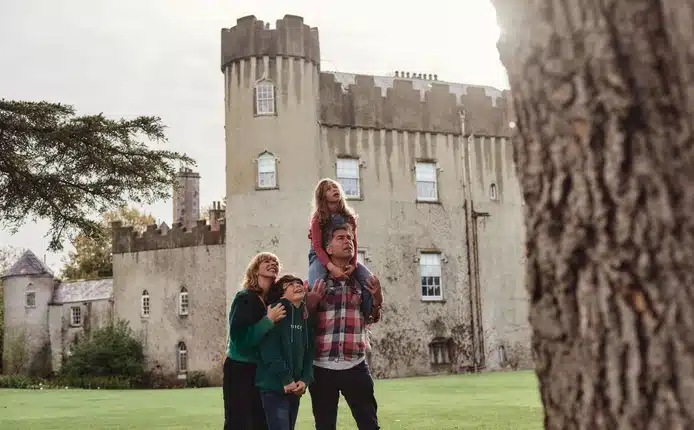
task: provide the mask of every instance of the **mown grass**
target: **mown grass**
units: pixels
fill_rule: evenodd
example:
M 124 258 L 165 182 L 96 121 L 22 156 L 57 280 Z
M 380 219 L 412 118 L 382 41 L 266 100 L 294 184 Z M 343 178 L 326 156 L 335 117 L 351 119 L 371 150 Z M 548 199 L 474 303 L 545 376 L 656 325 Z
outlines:
M 63 430 L 78 428 L 101 429 L 221 429 L 223 420 L 221 388 L 203 389 L 149 390 L 0 390 L 0 429 L 22 430 L 26 429 Z M 542 428 L 542 412 L 535 375 L 531 372 L 515 372 L 400 379 L 376 381 L 376 394 L 379 405 L 379 417 L 383 430 L 414 429 L 494 429 L 522 430 Z M 306 395 L 302 400 L 297 429 L 308 430 L 314 428 L 310 405 L 310 396 Z M 341 402 L 338 429 L 343 430 L 356 428 L 346 404 Z

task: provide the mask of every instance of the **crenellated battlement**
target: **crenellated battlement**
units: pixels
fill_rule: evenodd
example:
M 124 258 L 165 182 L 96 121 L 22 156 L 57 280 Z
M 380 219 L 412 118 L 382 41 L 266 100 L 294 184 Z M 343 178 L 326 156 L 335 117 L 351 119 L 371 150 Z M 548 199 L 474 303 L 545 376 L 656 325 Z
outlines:
M 221 61 L 222 71 L 231 62 L 247 58 L 268 56 L 273 57 L 287 57 L 300 58 L 318 65 L 320 61 L 320 53 L 318 29 L 304 24 L 302 16 L 286 15 L 282 19 L 276 20 L 276 29 L 270 29 L 269 25 L 252 15 L 237 19 L 237 26 L 222 29 L 221 36 Z
M 175 223 L 168 231 L 164 232 L 155 225 L 148 225 L 145 231 L 141 233 L 136 232 L 132 226 L 123 226 L 121 221 L 116 221 L 111 223 L 112 235 L 112 254 L 179 248 L 207 245 L 220 245 L 225 243 L 225 222 L 220 220 L 218 230 L 213 230 L 206 220 L 199 220 L 191 230 L 185 229 L 181 223 Z
M 500 136 L 511 136 L 509 123 L 513 118 L 510 108 L 510 91 L 502 91 L 494 88 L 437 81 L 438 76 L 417 74 L 399 73 L 394 76 L 376 76 L 329 72 L 321 72 L 320 85 L 321 123 L 328 126 L 334 126 L 385 129 L 419 132 Z

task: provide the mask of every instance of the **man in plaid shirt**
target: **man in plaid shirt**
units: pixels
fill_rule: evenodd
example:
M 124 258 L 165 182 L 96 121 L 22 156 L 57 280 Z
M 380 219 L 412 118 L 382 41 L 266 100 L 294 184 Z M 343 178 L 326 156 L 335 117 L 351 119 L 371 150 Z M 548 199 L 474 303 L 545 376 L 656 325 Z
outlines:
M 365 359 L 367 346 L 366 326 L 380 321 L 383 296 L 379 280 L 374 275 L 369 278 L 366 286 L 361 286 L 351 275 L 346 279 L 333 279 L 328 272 L 325 279 L 318 280 L 307 296 L 309 310 L 316 315 L 316 356 L 314 362 L 314 382 L 309 386 L 316 430 L 335 430 L 340 391 L 348 403 L 359 430 L 379 430 L 377 414 L 377 404 L 374 394 L 374 383 Z M 324 247 L 333 264 L 342 269 L 348 266 L 355 253 L 352 237 L 352 227 L 346 224 L 331 227 L 324 239 Z M 364 287 L 371 292 L 374 302 L 370 307 L 362 306 L 362 295 Z

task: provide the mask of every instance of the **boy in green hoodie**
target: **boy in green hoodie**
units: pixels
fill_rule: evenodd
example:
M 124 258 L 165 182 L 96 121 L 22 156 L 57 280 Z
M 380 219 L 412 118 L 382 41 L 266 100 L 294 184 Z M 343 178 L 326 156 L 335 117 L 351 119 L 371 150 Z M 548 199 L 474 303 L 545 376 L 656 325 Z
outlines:
M 256 385 L 260 390 L 269 430 L 294 430 L 301 396 L 306 392 L 306 387 L 313 381 L 313 361 L 315 353 L 315 343 L 312 326 L 305 303 L 306 287 L 301 279 L 292 275 L 284 275 L 277 282 L 276 294 L 286 310 L 286 318 L 276 323 L 275 327 L 270 331 L 260 344 L 260 360 L 256 373 Z M 272 302 L 272 297 L 267 298 Z

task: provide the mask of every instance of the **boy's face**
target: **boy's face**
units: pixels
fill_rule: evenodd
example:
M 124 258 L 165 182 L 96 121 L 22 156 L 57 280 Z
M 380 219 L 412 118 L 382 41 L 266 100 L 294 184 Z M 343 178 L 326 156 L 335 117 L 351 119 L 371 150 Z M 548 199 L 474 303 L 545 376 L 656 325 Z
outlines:
M 303 283 L 299 281 L 291 281 L 283 284 L 283 297 L 293 303 L 298 303 L 302 301 L 305 295 L 305 291 Z

